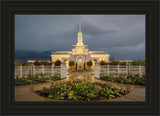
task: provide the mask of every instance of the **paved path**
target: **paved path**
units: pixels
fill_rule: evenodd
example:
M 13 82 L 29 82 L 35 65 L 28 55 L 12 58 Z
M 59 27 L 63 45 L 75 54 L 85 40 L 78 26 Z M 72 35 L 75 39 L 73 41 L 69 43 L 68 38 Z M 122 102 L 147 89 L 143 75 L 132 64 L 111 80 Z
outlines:
M 41 90 L 44 86 L 48 86 L 48 87 L 52 84 L 50 83 L 43 83 L 41 84 L 36 84 L 20 86 L 15 86 L 15 101 L 62 101 L 60 100 L 56 100 L 43 97 L 38 95 L 34 93 L 34 91 L 39 90 Z M 129 88 L 130 90 L 130 92 L 128 94 L 121 97 L 118 97 L 114 99 L 108 100 L 105 99 L 101 100 L 97 100 L 100 101 L 145 101 L 145 86 L 135 85 L 127 84 L 113 83 L 109 82 L 110 83 L 114 86 L 117 87 L 121 86 L 125 88 Z M 90 78 L 90 80 L 96 82 L 109 83 L 105 81 L 95 79 L 94 77 L 90 75 L 90 77 L 89 75 L 85 76 L 83 74 L 83 79 L 88 79 L 89 76 Z M 56 82 L 59 83 L 64 83 L 62 82 L 72 79 L 76 79 L 74 78 L 76 74 L 74 75 L 73 75 L 65 79 L 66 80 L 55 81 L 56 84 Z M 81 78 L 79 75 L 78 79 Z
M 48 86 L 52 84 L 50 83 L 46 83 L 42 84 L 36 84 L 30 85 L 20 86 L 16 86 L 15 89 L 15 101 L 58 101 L 60 100 L 56 100 L 43 97 L 38 95 L 34 93 L 34 91 L 39 90 L 41 90 L 44 86 Z M 145 86 L 133 85 L 126 85 L 128 84 L 124 85 L 124 86 L 128 86 L 130 87 L 130 91 L 129 94 L 125 95 L 124 96 L 109 100 L 100 100 L 103 101 L 145 101 Z
M 45 83 L 41 84 L 34 84 L 30 85 L 18 86 L 15 87 L 15 101 L 54 101 L 51 99 L 47 99 L 49 98 L 42 97 L 34 93 L 34 90 L 39 89 L 39 90 L 43 88 L 44 86 L 48 86 L 52 84 L 50 83 Z

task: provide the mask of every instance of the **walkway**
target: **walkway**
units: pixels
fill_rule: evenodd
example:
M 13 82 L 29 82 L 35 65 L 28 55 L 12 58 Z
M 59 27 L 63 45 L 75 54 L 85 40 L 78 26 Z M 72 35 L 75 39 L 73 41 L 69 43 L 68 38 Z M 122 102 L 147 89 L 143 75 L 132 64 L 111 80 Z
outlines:
M 71 73 L 66 79 L 58 81 L 55 81 L 55 83 L 62 83 L 71 79 L 84 79 L 89 80 L 93 82 L 97 82 L 108 83 L 112 84 L 112 85 L 117 87 L 121 86 L 125 88 L 129 88 L 130 90 L 129 94 L 125 95 L 121 97 L 118 97 L 114 99 L 108 100 L 104 99 L 100 100 L 97 101 L 145 101 L 145 86 L 135 85 L 127 84 L 113 83 L 100 80 L 95 79 L 90 73 Z M 45 86 L 49 87 L 52 84 L 50 83 L 43 83 L 39 84 L 35 84 L 22 86 L 15 86 L 15 101 L 65 101 L 63 100 L 56 100 L 43 97 L 38 95 L 34 93 L 34 91 L 39 90 L 40 90 Z

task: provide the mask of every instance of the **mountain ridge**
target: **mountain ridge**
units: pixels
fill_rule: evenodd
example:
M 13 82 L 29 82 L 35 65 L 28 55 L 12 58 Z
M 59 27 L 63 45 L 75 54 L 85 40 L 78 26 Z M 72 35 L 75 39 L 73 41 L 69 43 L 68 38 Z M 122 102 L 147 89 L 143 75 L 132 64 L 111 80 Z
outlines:
M 40 52 L 36 51 L 22 50 L 15 50 L 15 59 L 19 61 L 20 62 L 27 62 L 27 60 L 51 60 L 51 57 L 50 56 L 53 51 L 49 50 L 49 51 Z

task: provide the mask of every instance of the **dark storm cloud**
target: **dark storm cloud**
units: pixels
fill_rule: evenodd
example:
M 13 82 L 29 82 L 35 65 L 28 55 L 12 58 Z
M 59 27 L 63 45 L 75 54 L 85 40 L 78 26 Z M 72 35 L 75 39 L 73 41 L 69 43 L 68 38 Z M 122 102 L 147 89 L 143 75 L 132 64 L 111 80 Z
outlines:
M 83 25 L 85 26 L 83 26 L 84 32 L 84 34 L 94 36 L 92 35 L 97 36 L 101 36 L 109 34 L 116 33 L 117 31 L 117 29 L 113 29 L 111 28 L 109 29 L 104 26 L 94 24 L 90 23 L 86 23 L 86 21 Z
M 16 39 L 15 43 L 16 47 L 15 50 L 30 50 L 37 51 L 41 52 L 51 50 L 55 51 L 58 50 L 66 51 L 67 50 L 71 51 L 73 45 L 77 43 L 77 38 L 78 26 L 80 20 L 82 23 L 83 42 L 89 46 L 89 50 L 100 50 L 107 51 L 113 56 L 118 59 L 135 59 L 140 58 L 144 59 L 145 55 L 145 17 L 144 15 L 16 15 L 15 20 L 15 35 Z

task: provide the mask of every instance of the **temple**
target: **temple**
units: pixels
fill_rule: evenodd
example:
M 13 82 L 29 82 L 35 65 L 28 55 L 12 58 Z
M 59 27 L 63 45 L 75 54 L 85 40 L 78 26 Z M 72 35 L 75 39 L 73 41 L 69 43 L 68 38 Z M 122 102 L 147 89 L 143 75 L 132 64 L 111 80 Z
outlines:
M 111 56 L 107 53 L 109 52 L 101 51 L 89 51 L 88 46 L 89 45 L 84 45 L 83 41 L 83 37 L 81 29 L 81 22 L 79 22 L 79 30 L 77 39 L 77 43 L 76 45 L 72 45 L 72 51 L 60 51 L 52 52 L 51 56 L 52 62 L 56 62 L 54 61 L 59 60 L 63 63 L 66 63 L 68 67 L 68 62 L 70 61 L 74 61 L 77 66 L 77 69 L 85 69 L 83 68 L 88 66 L 87 65 L 86 63 L 91 60 L 92 60 L 93 63 L 92 68 L 94 68 L 94 64 L 97 63 L 98 63 L 103 60 L 104 61 L 109 61 L 109 56 Z

